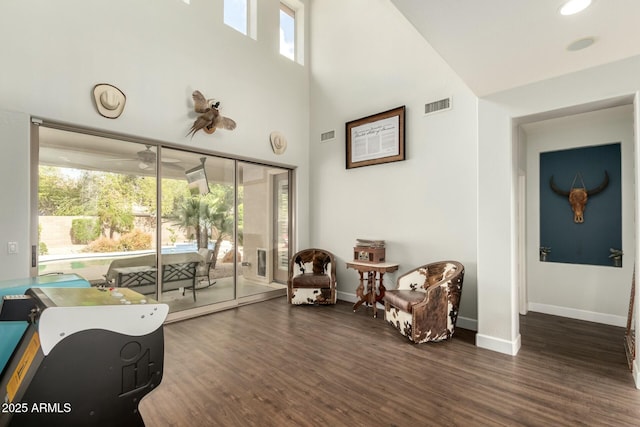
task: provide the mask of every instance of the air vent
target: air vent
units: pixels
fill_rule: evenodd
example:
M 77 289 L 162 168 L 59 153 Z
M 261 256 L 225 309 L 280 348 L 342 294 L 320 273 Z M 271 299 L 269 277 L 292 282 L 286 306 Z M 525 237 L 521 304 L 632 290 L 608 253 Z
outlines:
M 320 142 L 326 142 L 335 138 L 335 130 L 330 130 L 332 131 L 325 132 L 321 134 L 321 137 Z
M 425 105 L 424 115 L 432 114 L 436 112 L 448 110 L 452 108 L 451 103 L 451 98 L 447 98 L 426 104 Z

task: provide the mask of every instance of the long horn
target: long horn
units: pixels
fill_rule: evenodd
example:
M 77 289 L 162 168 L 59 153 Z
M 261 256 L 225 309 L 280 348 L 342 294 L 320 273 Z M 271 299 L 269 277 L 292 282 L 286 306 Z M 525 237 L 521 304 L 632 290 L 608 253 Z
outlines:
M 555 193 L 566 197 L 570 195 L 569 191 L 565 191 L 560 189 L 554 184 L 553 174 L 550 179 L 550 186 L 551 188 Z
M 609 182 L 609 176 L 607 171 L 605 169 L 605 177 L 602 183 L 598 186 L 592 189 L 587 190 L 587 194 L 588 196 L 592 196 L 597 194 L 601 192 L 608 186 Z

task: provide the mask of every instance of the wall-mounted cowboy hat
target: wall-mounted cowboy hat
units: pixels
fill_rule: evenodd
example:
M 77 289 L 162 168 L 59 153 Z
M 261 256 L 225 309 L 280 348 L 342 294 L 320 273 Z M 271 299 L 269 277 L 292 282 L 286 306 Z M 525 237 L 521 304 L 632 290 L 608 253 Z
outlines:
M 126 101 L 126 97 L 123 92 L 113 85 L 103 83 L 103 84 L 95 84 L 93 91 L 97 109 L 100 114 L 105 117 L 114 119 L 120 116 L 123 111 Z
M 270 140 L 272 148 L 275 154 L 279 155 L 284 153 L 287 147 L 287 141 L 285 137 L 281 132 L 277 131 L 273 131 L 270 135 Z

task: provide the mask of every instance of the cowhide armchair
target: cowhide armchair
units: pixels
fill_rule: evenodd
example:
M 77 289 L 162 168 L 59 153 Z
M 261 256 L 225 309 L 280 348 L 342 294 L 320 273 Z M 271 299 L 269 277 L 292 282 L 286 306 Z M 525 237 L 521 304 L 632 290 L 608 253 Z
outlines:
M 330 252 L 322 249 L 312 248 L 299 251 L 292 257 L 289 264 L 288 293 L 288 301 L 292 304 L 336 304 L 336 264 L 334 255 Z
M 449 338 L 453 335 L 457 319 L 464 275 L 464 267 L 461 263 L 454 261 L 442 261 L 421 266 L 397 278 L 397 287 L 393 290 L 387 290 L 384 296 L 385 306 L 385 320 L 399 330 L 401 334 L 405 336 L 415 343 L 421 343 L 429 341 L 441 341 Z

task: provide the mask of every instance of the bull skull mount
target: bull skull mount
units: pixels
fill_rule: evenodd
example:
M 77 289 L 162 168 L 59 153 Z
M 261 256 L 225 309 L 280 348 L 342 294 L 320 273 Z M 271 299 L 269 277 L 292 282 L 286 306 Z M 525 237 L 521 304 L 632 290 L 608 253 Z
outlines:
M 584 222 L 584 212 L 589 196 L 595 196 L 604 190 L 609 185 L 609 176 L 607 171 L 605 170 L 605 177 L 601 184 L 592 189 L 587 189 L 582 178 L 582 176 L 579 171 L 575 176 L 570 190 L 568 191 L 562 190 L 556 186 L 552 175 L 550 179 L 550 187 L 555 193 L 564 197 L 568 197 L 569 203 L 574 213 L 574 222 L 579 224 Z M 576 187 L 575 184 L 578 177 L 582 183 L 582 187 Z

